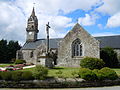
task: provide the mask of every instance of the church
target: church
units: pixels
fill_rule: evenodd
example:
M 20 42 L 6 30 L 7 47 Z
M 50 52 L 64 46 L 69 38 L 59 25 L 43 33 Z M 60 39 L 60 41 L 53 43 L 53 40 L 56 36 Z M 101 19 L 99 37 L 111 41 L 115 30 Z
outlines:
M 27 23 L 26 34 L 26 41 L 22 48 L 18 51 L 17 52 L 17 59 L 21 59 L 26 60 L 27 63 L 41 64 L 41 65 L 49 67 L 55 66 L 74 67 L 79 67 L 80 63 L 80 60 L 87 56 L 87 57 L 91 57 L 100 58 L 100 48 L 103 48 L 108 46 L 114 48 L 114 49 L 118 54 L 119 57 L 120 55 L 120 35 L 114 36 L 110 36 L 94 37 L 89 34 L 80 24 L 76 23 L 75 26 L 73 26 L 72 30 L 69 31 L 64 37 L 65 38 L 50 38 L 49 40 L 49 29 L 50 27 L 48 22 L 47 27 L 47 38 L 45 39 L 38 39 L 37 36 L 39 31 L 38 28 L 38 20 L 36 14 L 35 16 L 35 12 L 34 7 Z

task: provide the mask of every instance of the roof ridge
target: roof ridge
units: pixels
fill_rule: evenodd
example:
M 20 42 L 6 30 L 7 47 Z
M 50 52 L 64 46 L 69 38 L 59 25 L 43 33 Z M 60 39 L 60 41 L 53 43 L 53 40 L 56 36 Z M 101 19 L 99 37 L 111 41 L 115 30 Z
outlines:
M 96 37 L 115 37 L 120 36 L 120 35 L 113 35 L 109 36 L 93 36 Z

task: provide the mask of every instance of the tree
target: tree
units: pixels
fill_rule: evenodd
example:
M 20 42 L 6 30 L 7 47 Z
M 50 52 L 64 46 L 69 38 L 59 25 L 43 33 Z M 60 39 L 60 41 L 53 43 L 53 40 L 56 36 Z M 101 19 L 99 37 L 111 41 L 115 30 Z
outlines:
M 20 49 L 21 47 L 18 42 L 19 41 L 11 41 L 13 40 L 9 41 L 8 46 L 8 52 L 9 60 L 14 59 L 12 58 L 16 58 L 16 51 Z
M 0 42 L 0 62 L 6 62 L 8 58 L 7 57 L 8 49 L 7 44 L 7 40 L 2 39 Z
M 106 47 L 104 48 L 102 48 L 100 52 L 100 58 L 103 59 L 104 63 L 105 61 L 105 66 L 108 67 L 117 67 L 118 65 L 117 53 L 112 49 L 114 48 Z
M 0 62 L 5 63 L 5 62 L 9 62 L 12 60 L 10 59 L 16 58 L 16 51 L 20 49 L 21 47 L 18 42 L 19 41 L 14 41 L 12 40 L 8 42 L 7 41 L 7 40 L 2 39 L 0 42 Z

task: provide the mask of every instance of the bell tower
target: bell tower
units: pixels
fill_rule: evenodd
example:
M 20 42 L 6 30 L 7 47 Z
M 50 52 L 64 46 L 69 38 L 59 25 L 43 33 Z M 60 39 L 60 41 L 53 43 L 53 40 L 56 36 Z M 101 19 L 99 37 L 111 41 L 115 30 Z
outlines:
M 39 31 L 38 28 L 38 20 L 35 14 L 34 6 L 31 14 L 31 15 L 28 20 L 27 25 L 26 31 L 27 33 L 26 42 L 33 42 L 37 40 L 37 35 Z

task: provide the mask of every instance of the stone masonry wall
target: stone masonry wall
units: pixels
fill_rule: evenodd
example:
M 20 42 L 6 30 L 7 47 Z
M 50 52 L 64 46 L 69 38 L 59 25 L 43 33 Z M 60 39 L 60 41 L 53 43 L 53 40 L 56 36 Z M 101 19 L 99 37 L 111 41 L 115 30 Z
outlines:
M 36 64 L 36 59 L 34 53 L 35 55 L 34 50 L 22 50 L 23 57 L 24 61 L 25 59 L 27 63 L 32 63 Z M 33 57 L 31 57 L 31 52 L 33 52 Z
M 99 52 L 99 42 L 93 37 L 84 30 L 81 26 L 76 24 L 76 26 L 74 26 L 74 27 L 64 38 L 60 43 L 59 45 L 58 52 L 58 58 L 57 63 L 58 61 L 58 66 L 73 67 L 79 67 L 80 65 L 80 59 L 81 59 L 87 56 L 90 57 L 94 57 L 98 58 L 100 57 Z M 71 51 L 72 47 L 72 42 L 77 39 L 78 38 L 81 40 L 83 48 L 83 55 L 82 57 L 78 56 L 80 57 L 72 57 L 72 49 Z

